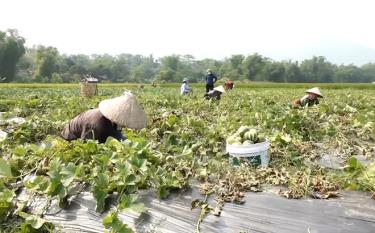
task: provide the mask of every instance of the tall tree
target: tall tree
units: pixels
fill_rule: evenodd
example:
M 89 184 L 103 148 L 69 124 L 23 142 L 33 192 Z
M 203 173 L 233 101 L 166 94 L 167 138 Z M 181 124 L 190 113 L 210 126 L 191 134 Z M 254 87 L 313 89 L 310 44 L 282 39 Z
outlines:
M 368 81 L 366 76 L 364 74 L 363 70 L 353 65 L 349 65 L 345 66 L 346 65 L 342 65 L 338 67 L 337 68 L 337 69 L 334 76 L 334 82 L 339 82 L 343 83 L 352 82 L 364 82 Z
M 360 81 L 365 82 L 375 82 L 375 63 L 369 63 L 362 66 L 361 69 L 363 72 L 363 80 Z
M 44 78 L 51 79 L 53 73 L 58 72 L 58 65 L 59 53 L 57 49 L 53 47 L 38 46 L 36 50 L 36 69 L 35 76 L 40 78 Z
M 5 32 L 0 31 L 0 82 L 10 82 L 15 78 L 16 70 L 17 63 L 22 56 L 25 52 L 25 48 L 24 45 L 25 41 L 23 37 L 19 36 L 17 30 L 10 29 Z
M 170 55 L 172 56 L 168 56 L 161 58 L 161 67 L 159 72 L 156 77 L 156 80 L 158 80 L 166 82 L 179 82 L 182 80 L 182 76 L 178 71 L 180 64 L 180 56 L 176 55 Z
M 265 65 L 264 70 L 265 79 L 266 81 L 275 82 L 285 82 L 285 68 L 283 64 L 279 62 L 273 61 L 275 62 L 270 62 Z
M 289 62 L 284 62 L 285 72 L 285 81 L 288 82 L 300 82 L 302 79 L 302 75 L 299 66 L 298 62 L 287 61 Z
M 264 80 L 264 76 L 262 76 L 262 73 L 265 66 L 268 60 L 268 59 L 263 57 L 260 55 L 256 53 L 255 54 L 248 56 L 244 59 L 243 63 L 243 67 L 244 73 L 247 79 L 254 81 L 257 80 L 259 81 Z
M 328 83 L 333 81 L 334 71 L 335 73 L 335 68 L 331 63 L 327 61 L 325 57 L 321 56 L 317 57 L 315 55 L 312 59 L 304 60 L 301 64 L 300 68 L 304 79 L 300 81 L 311 82 L 315 82 Z

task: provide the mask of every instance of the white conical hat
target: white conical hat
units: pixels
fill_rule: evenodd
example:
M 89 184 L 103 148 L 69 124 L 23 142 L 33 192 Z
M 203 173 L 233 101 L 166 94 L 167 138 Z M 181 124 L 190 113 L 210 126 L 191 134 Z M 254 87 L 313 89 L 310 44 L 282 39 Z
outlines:
M 216 87 L 213 89 L 222 93 L 225 93 L 225 90 L 223 86 L 222 85 L 220 86 Z
M 139 104 L 136 98 L 132 93 L 128 92 L 124 92 L 122 96 L 106 100 L 101 101 L 99 104 L 99 109 L 102 114 L 108 119 L 120 126 L 129 128 L 134 129 L 141 129 L 146 127 L 147 120 L 145 112 Z
M 316 87 L 306 90 L 306 93 L 312 93 L 317 95 L 323 98 L 323 96 L 320 91 L 318 87 Z

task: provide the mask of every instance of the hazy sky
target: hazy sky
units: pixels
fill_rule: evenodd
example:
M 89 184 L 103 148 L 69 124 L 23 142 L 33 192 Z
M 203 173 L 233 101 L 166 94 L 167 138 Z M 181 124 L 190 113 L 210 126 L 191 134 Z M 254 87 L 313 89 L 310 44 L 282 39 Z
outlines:
M 75 54 L 80 53 L 90 54 L 97 53 L 107 53 L 111 54 L 128 53 L 161 56 L 173 54 L 191 54 L 198 58 L 220 58 L 238 53 L 247 55 L 256 52 L 276 58 L 284 58 L 308 49 L 313 50 L 328 41 L 332 44 L 347 44 L 375 50 L 375 1 L 367 0 L 223 0 L 76 0 L 0 0 L 1 11 L 0 16 L 0 30 L 15 28 L 26 38 L 28 46 L 39 44 L 57 47 L 61 53 Z

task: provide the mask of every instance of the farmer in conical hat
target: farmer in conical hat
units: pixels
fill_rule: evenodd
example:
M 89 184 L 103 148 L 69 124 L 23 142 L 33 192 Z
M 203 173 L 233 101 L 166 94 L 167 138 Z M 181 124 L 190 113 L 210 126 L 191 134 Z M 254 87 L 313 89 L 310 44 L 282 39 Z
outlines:
M 61 134 L 63 138 L 69 141 L 81 138 L 82 139 L 90 139 L 97 140 L 101 143 L 104 143 L 109 136 L 113 137 L 119 140 L 125 139 L 121 131 L 122 127 L 125 127 L 133 129 L 141 129 L 146 127 L 146 115 L 144 111 L 133 94 L 129 92 L 125 92 L 123 95 L 118 97 L 101 101 L 98 108 L 89 110 L 80 114 L 70 121 L 64 128 Z
M 207 99 L 213 99 L 220 100 L 222 92 L 223 93 L 225 93 L 225 90 L 223 86 L 222 85 L 217 87 L 216 87 L 211 91 L 210 91 L 203 96 Z
M 189 93 L 190 93 L 191 90 L 188 85 L 188 79 L 186 78 L 184 78 L 182 82 L 181 89 L 180 91 L 181 95 L 185 95 Z
M 319 104 L 319 98 L 323 98 L 323 96 L 320 91 L 318 87 L 316 87 L 306 90 L 307 95 L 306 95 L 300 99 L 295 100 L 293 104 L 295 107 L 302 106 L 302 107 L 308 105 L 306 106 L 311 106 Z

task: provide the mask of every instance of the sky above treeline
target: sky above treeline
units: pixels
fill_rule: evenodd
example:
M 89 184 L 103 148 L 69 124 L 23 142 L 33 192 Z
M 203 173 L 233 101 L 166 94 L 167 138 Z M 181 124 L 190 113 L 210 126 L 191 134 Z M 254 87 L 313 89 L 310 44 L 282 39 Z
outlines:
M 209 58 L 220 59 L 235 54 L 252 54 L 256 52 L 276 60 L 301 60 L 320 55 L 337 64 L 348 64 L 353 63 L 357 65 L 375 61 L 375 31 L 372 26 L 375 21 L 375 1 L 366 0 L 203 0 L 53 0 L 9 0 L 1 1 L 0 30 L 11 28 L 17 29 L 26 40 L 27 47 L 39 44 L 56 47 L 61 53 L 72 54 L 115 54 L 126 53 L 148 55 L 152 54 L 156 57 L 174 54 L 190 54 L 198 59 Z

